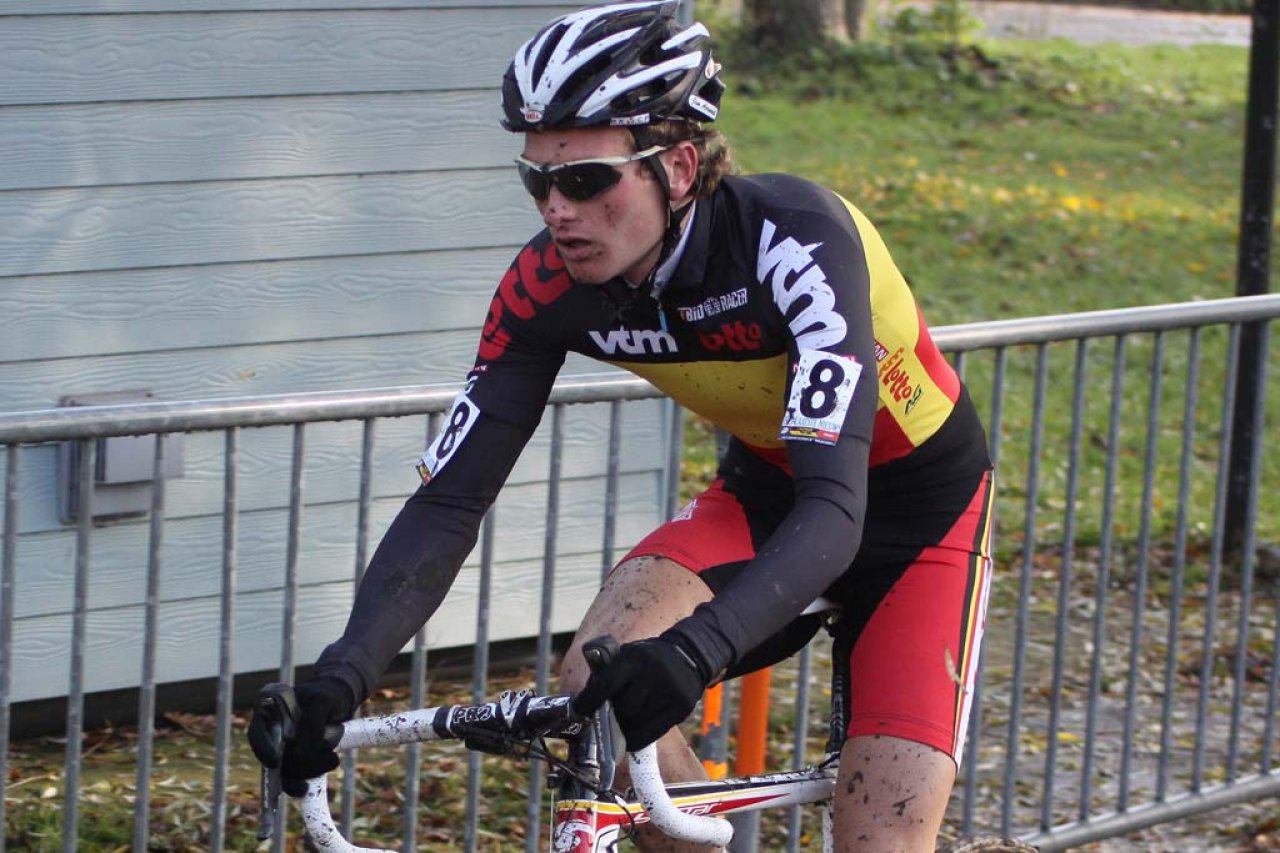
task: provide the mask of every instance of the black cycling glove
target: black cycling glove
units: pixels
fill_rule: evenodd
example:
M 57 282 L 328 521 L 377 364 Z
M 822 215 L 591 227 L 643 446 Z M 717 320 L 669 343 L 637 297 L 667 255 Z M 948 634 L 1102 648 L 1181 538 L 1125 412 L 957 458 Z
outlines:
M 574 699 L 573 710 L 583 716 L 595 713 L 605 701 L 610 701 L 629 751 L 636 751 L 655 741 L 669 729 L 685 720 L 691 714 L 708 682 L 691 655 L 674 640 L 661 637 L 624 644 L 610 663 L 592 673 L 583 689 Z
M 292 797 L 302 797 L 306 791 L 306 780 L 326 773 L 338 766 L 339 760 L 333 744 L 325 740 L 325 727 L 350 720 L 357 704 L 347 684 L 338 678 L 326 676 L 302 683 L 294 688 L 299 714 L 295 737 L 284 741 L 282 752 L 272 741 L 270 729 L 275 720 L 261 708 L 256 708 L 248 729 L 248 739 L 255 755 L 265 767 L 281 767 L 281 781 L 284 791 Z

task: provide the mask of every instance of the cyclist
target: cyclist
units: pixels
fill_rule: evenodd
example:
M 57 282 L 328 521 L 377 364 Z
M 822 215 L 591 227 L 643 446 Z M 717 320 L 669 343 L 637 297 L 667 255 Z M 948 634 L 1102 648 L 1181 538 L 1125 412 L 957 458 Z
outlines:
M 287 789 L 337 765 L 321 736 L 325 723 L 348 720 L 393 657 L 439 605 L 476 538 L 481 519 L 539 420 L 565 353 L 580 352 L 631 370 L 733 435 L 713 484 L 629 553 L 609 576 L 585 618 L 560 674 L 585 713 L 610 699 L 631 749 L 656 741 L 669 779 L 696 778 L 701 766 L 673 726 L 689 715 L 706 685 L 779 660 L 809 641 L 821 619 L 805 609 L 822 596 L 839 604 L 834 701 L 846 728 L 836 800 L 836 835 L 842 850 L 932 850 L 960 757 L 989 584 L 988 521 L 992 482 L 983 429 L 962 383 L 935 347 L 906 283 L 869 219 L 839 195 L 797 177 L 732 175 L 726 142 L 712 128 L 724 88 L 703 25 L 679 26 L 673 1 L 596 6 L 553 20 L 518 50 L 503 80 L 504 127 L 525 136 L 518 171 L 546 226 L 522 249 L 498 285 L 464 389 L 418 466 L 424 483 L 391 524 L 368 567 L 343 636 L 321 653 L 313 678 L 297 687 L 303 722 L 283 757 Z M 607 632 L 624 642 L 612 664 L 589 676 L 579 650 L 581 642 Z M 256 718 L 249 736 L 264 763 L 279 763 Z M 690 849 L 641 837 L 645 849 Z

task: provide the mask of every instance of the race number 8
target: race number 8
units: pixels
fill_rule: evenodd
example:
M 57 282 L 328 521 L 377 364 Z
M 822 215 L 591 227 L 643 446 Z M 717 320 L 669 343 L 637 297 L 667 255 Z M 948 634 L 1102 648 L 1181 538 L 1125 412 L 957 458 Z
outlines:
M 416 467 L 424 483 L 429 481 L 440 472 L 458 449 L 469 432 L 479 418 L 480 410 L 464 391 L 455 400 L 447 415 L 445 428 L 439 433 L 420 459 Z
M 472 418 L 473 410 L 466 398 L 460 398 L 456 402 L 454 407 L 450 413 L 449 421 L 436 446 L 434 455 L 439 462 L 445 461 L 451 454 L 461 436 L 465 434 Z
M 780 430 L 780 439 L 795 440 L 834 444 L 838 441 L 863 367 L 852 355 L 833 353 L 815 349 L 799 350 L 794 368 L 795 372 L 789 393 Z
M 826 358 L 817 361 L 810 367 L 800 399 L 800 413 L 808 418 L 822 419 L 831 415 L 839 404 L 837 392 L 846 375 L 845 371 L 841 364 L 834 359 Z

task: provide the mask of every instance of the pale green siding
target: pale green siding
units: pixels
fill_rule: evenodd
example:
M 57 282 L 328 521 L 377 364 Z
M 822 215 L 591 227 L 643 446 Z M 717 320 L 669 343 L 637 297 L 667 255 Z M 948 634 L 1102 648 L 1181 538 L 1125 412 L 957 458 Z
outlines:
M 539 224 L 509 165 L 520 141 L 498 128 L 498 82 L 513 49 L 543 21 L 574 6 L 541 2 L 397 2 L 384 8 L 354 0 L 8 0 L 0 15 L 0 412 L 48 408 L 67 395 L 145 388 L 164 401 L 460 381 L 469 366 L 490 295 L 507 262 Z M 160 680 L 215 675 L 223 492 L 221 435 L 187 437 L 184 476 L 168 486 L 161 592 Z M 24 451 L 16 578 L 13 701 L 66 692 L 75 536 L 57 514 L 56 447 Z M 356 423 L 308 428 L 297 659 L 306 664 L 341 629 L 352 594 L 360 434 Z M 243 672 L 277 666 L 289 492 L 290 429 L 266 429 L 242 434 L 236 667 Z M 87 689 L 130 687 L 139 679 L 148 522 L 136 519 L 98 527 L 91 542 Z M 558 587 L 571 593 L 555 611 L 557 630 L 575 625 L 599 576 L 607 414 L 571 410 L 567 418 Z M 535 634 L 549 440 L 544 424 L 498 504 L 495 639 Z M 656 402 L 626 407 L 618 545 L 633 543 L 658 520 L 666 437 Z M 427 438 L 421 418 L 379 425 L 372 526 L 373 542 L 417 483 L 411 464 Z M 428 630 L 433 645 L 467 644 L 473 639 L 475 572 L 464 569 L 453 595 Z M 565 372 L 600 368 L 574 358 Z

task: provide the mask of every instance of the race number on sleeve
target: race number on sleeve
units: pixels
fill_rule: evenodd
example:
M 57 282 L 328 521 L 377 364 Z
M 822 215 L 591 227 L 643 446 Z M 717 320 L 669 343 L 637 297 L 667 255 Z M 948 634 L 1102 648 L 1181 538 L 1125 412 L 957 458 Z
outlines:
M 802 440 L 834 445 L 838 441 L 862 366 L 853 356 L 836 354 L 814 349 L 805 349 L 800 351 L 795 374 L 780 431 L 780 439 Z
M 439 473 L 452 457 L 464 440 L 479 416 L 480 411 L 463 390 L 455 400 L 445 419 L 443 428 L 437 435 L 418 462 L 416 466 L 424 485 Z

